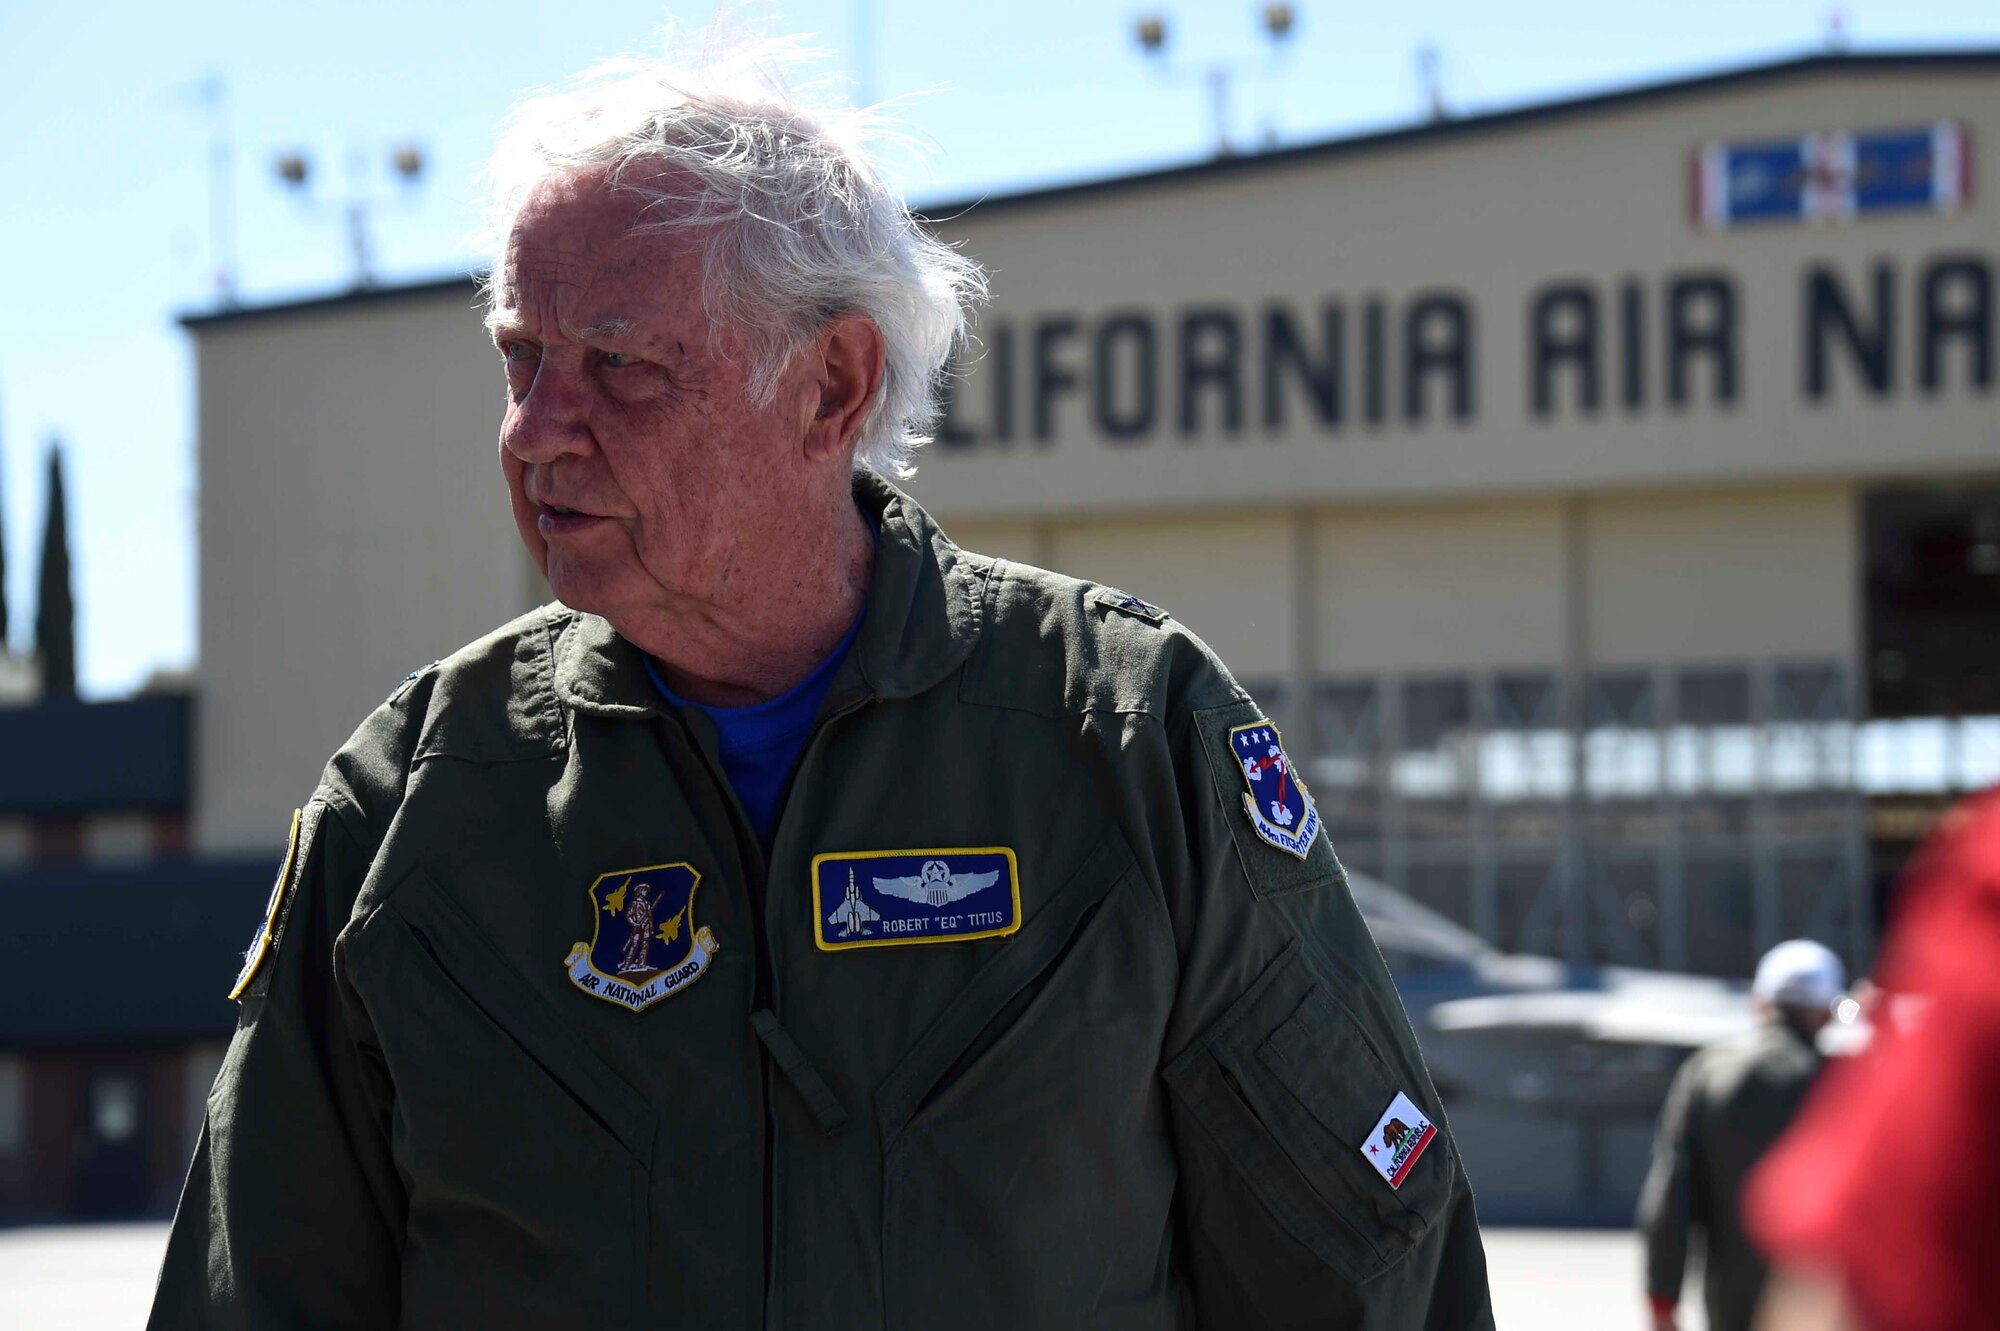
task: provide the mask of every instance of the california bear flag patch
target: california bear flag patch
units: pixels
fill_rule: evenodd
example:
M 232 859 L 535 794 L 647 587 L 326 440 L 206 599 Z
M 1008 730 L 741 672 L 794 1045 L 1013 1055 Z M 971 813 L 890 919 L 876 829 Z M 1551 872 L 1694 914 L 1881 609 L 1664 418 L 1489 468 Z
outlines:
M 1398 1189 L 1436 1134 L 1435 1124 L 1404 1094 L 1399 1091 L 1367 1137 L 1361 1149 L 1363 1156 L 1393 1189 Z

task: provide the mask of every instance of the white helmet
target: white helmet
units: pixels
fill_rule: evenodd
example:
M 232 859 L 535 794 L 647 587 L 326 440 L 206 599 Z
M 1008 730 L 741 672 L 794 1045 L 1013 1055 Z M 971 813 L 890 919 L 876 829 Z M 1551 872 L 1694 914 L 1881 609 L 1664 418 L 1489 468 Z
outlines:
M 1768 1003 L 1804 1007 L 1829 1008 L 1845 991 L 1846 984 L 1844 968 L 1839 958 L 1823 944 L 1807 939 L 1794 939 L 1780 943 L 1767 952 L 1758 965 L 1751 987 L 1751 995 Z

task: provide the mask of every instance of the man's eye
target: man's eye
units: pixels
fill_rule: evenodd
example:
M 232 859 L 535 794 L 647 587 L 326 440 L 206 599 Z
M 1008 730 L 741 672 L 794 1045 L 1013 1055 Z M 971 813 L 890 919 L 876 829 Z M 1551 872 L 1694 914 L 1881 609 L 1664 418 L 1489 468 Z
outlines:
M 533 358 L 535 348 L 522 341 L 511 340 L 500 343 L 500 349 L 504 359 L 509 362 L 523 362 Z
M 636 363 L 634 358 L 621 353 L 611 352 L 603 352 L 601 358 L 601 363 L 606 367 L 612 369 L 626 368 Z

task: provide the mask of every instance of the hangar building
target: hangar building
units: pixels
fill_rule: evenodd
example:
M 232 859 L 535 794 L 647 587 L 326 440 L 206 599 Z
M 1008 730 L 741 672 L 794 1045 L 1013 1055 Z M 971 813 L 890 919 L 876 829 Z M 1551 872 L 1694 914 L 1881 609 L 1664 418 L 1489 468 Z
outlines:
M 1345 857 L 1508 949 L 1741 976 L 1770 941 L 1811 932 L 1866 960 L 1884 882 L 1951 792 L 2000 777 L 2000 657 L 1990 647 L 2000 596 L 2000 441 L 1994 428 L 1996 216 L 1981 193 L 2000 143 L 2000 52 L 1822 57 L 926 211 L 992 273 L 994 297 L 912 489 L 962 545 L 1115 584 L 1158 603 L 1215 646 L 1284 727 Z M 273 847 L 329 753 L 404 674 L 547 597 L 516 541 L 491 455 L 503 384 L 465 279 L 189 317 L 199 362 L 201 678 L 194 837 L 209 852 Z

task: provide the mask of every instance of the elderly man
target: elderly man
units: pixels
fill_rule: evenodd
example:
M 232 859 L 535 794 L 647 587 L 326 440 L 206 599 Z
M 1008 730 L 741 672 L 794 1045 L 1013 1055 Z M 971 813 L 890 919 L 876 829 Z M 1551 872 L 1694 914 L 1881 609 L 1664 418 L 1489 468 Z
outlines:
M 1740 1198 L 1753 1165 L 1772 1148 L 1796 1115 L 1824 1062 L 1815 1042 L 1845 989 L 1844 967 L 1836 955 L 1815 940 L 1795 939 L 1778 944 L 1760 960 L 1750 989 L 1761 1023 L 1749 1036 L 1698 1051 L 1679 1071 L 1662 1112 L 1652 1165 L 1642 1191 L 1639 1223 L 1645 1239 L 1647 1294 L 1655 1331 L 1673 1331 L 1692 1234 L 1698 1230 L 1702 1240 L 1704 1300 L 1709 1331 L 1750 1331 L 1767 1276 L 1766 1264 L 1746 1236 Z
M 689 73 L 624 67 L 521 109 L 492 171 L 506 235 L 489 320 L 508 383 L 499 451 L 521 535 L 559 599 L 407 680 L 334 758 L 305 809 L 237 990 L 243 1009 L 174 1228 L 154 1312 L 154 1327 L 1284 1327 L 1467 1328 L 1492 1325 L 1471 1191 L 1404 1015 L 1278 732 L 1197 639 L 1136 597 L 959 550 L 884 476 L 906 474 L 979 271 L 919 228 L 832 115 L 810 114 L 742 57 Z

